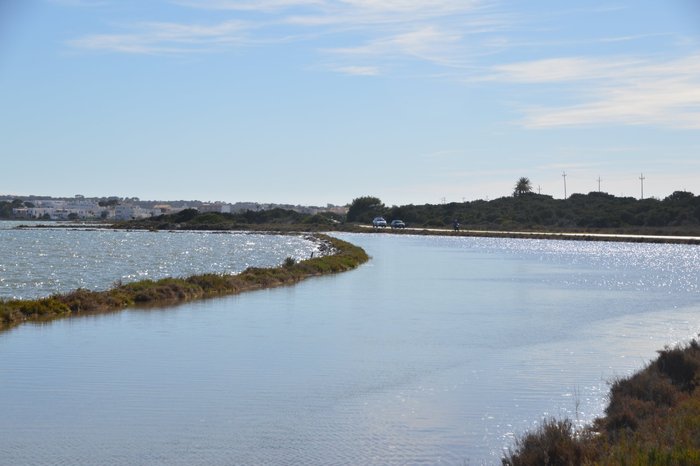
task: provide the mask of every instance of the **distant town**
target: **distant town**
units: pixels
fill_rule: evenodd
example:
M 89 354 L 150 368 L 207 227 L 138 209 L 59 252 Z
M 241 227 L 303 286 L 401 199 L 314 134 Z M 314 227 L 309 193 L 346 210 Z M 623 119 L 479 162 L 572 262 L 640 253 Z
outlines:
M 142 219 L 177 213 L 186 209 L 195 209 L 200 212 L 235 213 L 249 211 L 259 211 L 279 208 L 312 215 L 328 212 L 344 215 L 347 211 L 347 206 L 339 206 L 328 204 L 325 207 L 267 203 L 245 202 L 228 203 L 220 202 L 204 202 L 195 200 L 185 201 L 143 201 L 136 197 L 126 198 L 113 196 L 109 197 L 87 197 L 78 194 L 73 197 L 27 196 L 0 195 L 0 203 L 7 207 L 0 212 L 0 218 L 51 220 L 113 220 L 117 221 Z

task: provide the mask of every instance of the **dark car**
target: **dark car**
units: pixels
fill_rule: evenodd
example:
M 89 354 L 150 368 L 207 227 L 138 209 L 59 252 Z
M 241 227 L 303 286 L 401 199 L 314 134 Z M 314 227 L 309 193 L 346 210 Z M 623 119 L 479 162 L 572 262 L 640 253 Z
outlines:
M 390 224 L 391 228 L 404 228 L 406 227 L 405 223 L 401 220 L 395 219 L 397 220 L 392 220 Z

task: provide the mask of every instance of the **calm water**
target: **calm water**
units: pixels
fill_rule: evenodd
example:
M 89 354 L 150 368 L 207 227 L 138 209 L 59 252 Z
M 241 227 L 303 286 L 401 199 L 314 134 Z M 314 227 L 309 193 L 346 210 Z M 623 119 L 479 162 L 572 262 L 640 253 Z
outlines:
M 210 272 L 221 273 L 238 273 L 250 266 L 266 267 L 280 265 L 287 256 L 302 259 L 308 258 L 312 252 L 318 254 L 318 245 L 299 236 L 282 236 L 246 233 L 167 232 L 127 231 L 71 229 L 13 229 L 19 222 L 0 222 L 0 298 L 34 298 L 81 288 L 100 290 L 110 288 L 116 281 L 127 282 L 168 277 L 179 277 Z
M 515 433 L 522 432 L 548 415 L 567 416 L 586 422 L 602 412 L 610 379 L 638 369 L 665 345 L 690 338 L 700 330 L 700 247 L 694 246 L 377 235 L 339 235 L 365 248 L 373 257 L 369 263 L 350 273 L 310 280 L 295 286 L 149 311 L 135 310 L 108 315 L 59 321 L 46 325 L 26 325 L 0 335 L 0 464 L 212 465 L 253 464 L 327 465 L 332 464 L 496 464 Z

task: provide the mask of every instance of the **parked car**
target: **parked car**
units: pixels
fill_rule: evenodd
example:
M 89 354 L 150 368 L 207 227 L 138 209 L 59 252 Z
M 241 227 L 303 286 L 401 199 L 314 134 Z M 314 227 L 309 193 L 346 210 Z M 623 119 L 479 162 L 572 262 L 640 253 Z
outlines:
M 392 229 L 397 228 L 404 228 L 406 227 L 405 223 L 401 220 L 397 219 L 391 221 L 390 225 Z
M 376 228 L 386 228 L 387 224 L 386 220 L 382 217 L 375 217 L 372 222 L 373 227 Z

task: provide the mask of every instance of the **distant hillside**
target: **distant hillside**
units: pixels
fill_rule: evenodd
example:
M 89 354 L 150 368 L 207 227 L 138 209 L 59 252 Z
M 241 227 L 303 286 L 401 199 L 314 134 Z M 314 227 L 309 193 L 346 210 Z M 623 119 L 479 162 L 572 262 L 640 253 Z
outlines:
M 295 211 L 277 208 L 272 210 L 248 211 L 234 214 L 210 212 L 201 213 L 195 209 L 187 209 L 175 214 L 158 216 L 145 219 L 126 221 L 114 225 L 119 228 L 170 229 L 215 230 L 249 229 L 256 226 L 277 227 L 281 229 L 291 226 L 304 226 L 308 229 L 327 229 L 331 226 L 343 221 L 344 217 L 331 213 L 325 213 L 312 215 L 300 213 Z
M 463 229 L 500 230 L 633 232 L 698 235 L 700 231 L 700 197 L 685 191 L 677 191 L 662 200 L 652 198 L 640 200 L 630 197 L 618 197 L 604 193 L 574 194 L 564 200 L 528 192 L 489 201 L 482 200 L 460 203 L 409 205 L 387 207 L 376 197 L 367 196 L 354 199 L 350 205 L 346 216 L 329 212 L 310 214 L 287 209 L 251 210 L 233 214 L 225 213 L 201 212 L 195 209 L 186 209 L 178 213 L 119 223 L 116 227 L 155 229 L 206 229 L 211 230 L 250 229 L 270 226 L 279 229 L 296 227 L 312 230 L 351 229 L 357 224 L 370 224 L 374 216 L 383 216 L 388 220 L 401 219 L 411 228 L 450 228 L 454 220 L 458 221 Z M 0 201 L 0 218 L 12 218 L 12 207 L 32 206 L 30 201 Z
M 463 228 L 505 230 L 521 229 L 538 230 L 672 230 L 680 232 L 700 232 L 700 197 L 686 191 L 678 191 L 662 200 L 650 198 L 641 200 L 629 197 L 617 197 L 605 193 L 573 194 L 567 199 L 554 199 L 550 196 L 528 193 L 488 201 L 480 200 L 461 203 L 410 205 L 385 207 L 378 198 L 368 196 L 353 200 L 348 213 L 348 222 L 369 223 L 374 216 L 383 216 L 388 220 L 401 219 L 410 227 L 449 227 L 456 218 Z

